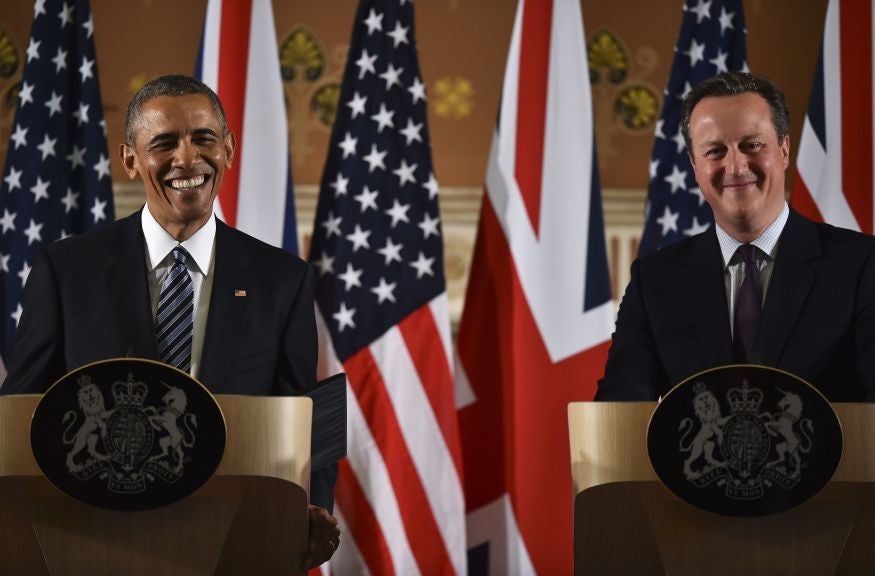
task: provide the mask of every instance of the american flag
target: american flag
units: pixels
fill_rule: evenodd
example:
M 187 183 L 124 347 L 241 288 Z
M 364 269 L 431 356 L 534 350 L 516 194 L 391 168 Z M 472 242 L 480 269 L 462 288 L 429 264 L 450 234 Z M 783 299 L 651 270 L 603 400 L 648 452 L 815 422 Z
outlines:
M 454 401 L 448 305 L 445 282 L 437 181 L 432 167 L 426 113 L 426 93 L 415 50 L 413 3 L 409 0 L 362 0 L 359 4 L 316 215 L 310 258 L 317 270 L 317 302 L 321 328 L 321 375 L 343 370 L 348 374 L 348 458 L 340 463 L 335 509 L 345 531 L 342 544 L 332 561 L 332 571 L 344 574 L 433 574 L 464 573 L 466 567 L 461 455 Z
M 458 342 L 457 388 L 463 391 L 459 415 L 464 456 L 470 573 L 475 574 L 572 574 L 572 494 L 567 409 L 568 402 L 592 399 L 606 358 L 613 321 L 587 59 L 580 0 L 520 0 L 506 65 L 499 116 L 486 177 L 486 187 Z
M 675 56 L 664 97 L 663 109 L 655 130 L 654 146 L 649 167 L 649 186 L 645 222 L 638 253 L 643 255 L 708 229 L 713 221 L 713 214 L 696 183 L 681 132 L 682 99 L 691 88 L 706 78 L 728 71 L 748 71 L 746 55 L 746 30 L 741 0 L 687 0 L 684 6 L 681 29 L 675 50 Z
M 3 320 L 2 349 L 4 365 L 9 363 L 14 348 L 14 336 L 20 313 L 24 285 L 41 245 L 77 233 L 114 218 L 110 170 L 93 39 L 93 21 L 87 0 L 36 0 L 31 35 L 26 52 L 26 62 L 0 192 L 0 273 L 2 277 Z
M 873 205 L 873 104 L 873 13 L 875 2 L 868 1 L 830 0 L 827 10 L 823 39 L 796 162 L 797 176 L 794 180 L 791 201 L 794 208 L 810 218 L 870 234 L 875 233 Z
M 226 171 L 215 207 L 217 215 L 230 225 L 275 246 L 297 253 L 297 234 L 285 106 L 271 0 L 209 0 L 195 75 L 219 95 L 226 113 L 229 127 L 237 137 L 234 167 Z

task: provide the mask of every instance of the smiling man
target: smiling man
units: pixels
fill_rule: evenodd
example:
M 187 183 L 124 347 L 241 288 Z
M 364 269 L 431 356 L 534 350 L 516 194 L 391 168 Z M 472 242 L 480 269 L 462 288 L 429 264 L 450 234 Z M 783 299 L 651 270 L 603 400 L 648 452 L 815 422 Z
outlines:
M 50 244 L 28 278 L 13 361 L 0 393 L 41 393 L 65 373 L 90 362 L 115 357 L 138 357 L 160 360 L 191 373 L 216 394 L 299 395 L 315 383 L 317 354 L 312 268 L 298 258 L 225 225 L 214 216 L 213 207 L 225 170 L 233 165 L 236 141 L 227 125 L 221 103 L 211 88 L 187 76 L 164 76 L 151 81 L 135 94 L 127 110 L 125 140 L 119 152 L 128 177 L 143 180 L 147 202 L 140 212 L 85 234 Z M 311 487 L 311 531 L 309 567 L 329 558 L 340 541 L 335 519 L 329 515 L 337 466 L 314 472 Z
M 728 73 L 706 80 L 692 89 L 685 98 L 682 130 L 698 184 L 714 215 L 716 225 L 706 232 L 635 261 L 620 309 L 605 372 L 596 396 L 597 400 L 655 400 L 686 378 L 708 368 L 735 363 L 763 364 L 790 371 L 817 386 L 832 401 L 875 401 L 875 240 L 869 236 L 810 221 L 787 207 L 784 192 L 790 150 L 788 110 L 782 94 L 770 80 L 742 73 Z

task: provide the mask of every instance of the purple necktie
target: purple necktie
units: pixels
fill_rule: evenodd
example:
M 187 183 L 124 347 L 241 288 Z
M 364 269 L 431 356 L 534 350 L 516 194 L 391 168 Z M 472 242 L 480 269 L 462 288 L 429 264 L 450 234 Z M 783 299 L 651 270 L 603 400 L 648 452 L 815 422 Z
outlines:
M 744 267 L 745 275 L 739 290 L 735 312 L 734 327 L 733 350 L 734 359 L 736 363 L 746 363 L 750 361 L 752 348 L 759 322 L 762 303 L 762 292 L 761 279 L 755 256 L 757 249 L 753 244 L 744 244 L 738 248 Z

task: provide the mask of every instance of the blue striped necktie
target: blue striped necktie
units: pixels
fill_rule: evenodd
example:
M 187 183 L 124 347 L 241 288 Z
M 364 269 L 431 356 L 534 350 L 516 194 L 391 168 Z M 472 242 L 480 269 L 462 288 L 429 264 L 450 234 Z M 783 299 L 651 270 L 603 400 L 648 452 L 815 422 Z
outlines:
M 161 361 L 176 367 L 185 372 L 189 372 L 191 364 L 193 321 L 193 283 L 186 266 L 189 255 L 184 248 L 178 246 L 172 251 L 174 262 L 162 282 L 160 289 L 159 300 L 155 323 L 158 350 Z

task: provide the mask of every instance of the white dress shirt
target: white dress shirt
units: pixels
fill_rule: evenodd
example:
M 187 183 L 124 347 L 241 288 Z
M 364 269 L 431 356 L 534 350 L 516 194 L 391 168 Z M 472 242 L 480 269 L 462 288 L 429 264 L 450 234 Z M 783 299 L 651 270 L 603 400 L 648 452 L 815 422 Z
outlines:
M 146 248 L 146 264 L 152 315 L 154 319 L 157 312 L 161 283 L 173 264 L 172 250 L 180 244 L 191 256 L 187 262 L 187 267 L 193 283 L 193 296 L 194 312 L 192 350 L 190 374 L 195 377 L 199 368 L 204 339 L 204 335 L 212 289 L 215 246 L 216 223 L 212 212 L 206 223 L 188 239 L 180 243 L 164 230 L 151 213 L 147 204 L 142 211 L 142 227 Z
M 738 298 L 738 294 L 746 273 L 740 255 L 737 250 L 743 244 L 731 236 L 715 223 L 716 232 L 724 262 L 724 275 L 730 323 L 731 334 L 734 335 L 734 316 Z M 789 216 L 789 208 L 785 201 L 783 210 L 778 216 L 764 231 L 759 237 L 750 243 L 758 248 L 755 256 L 761 277 L 762 295 L 762 305 L 765 301 L 766 295 L 777 254 L 778 242 Z

